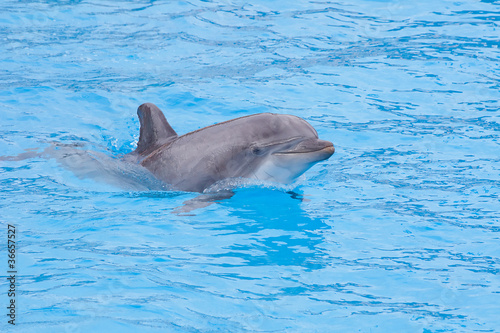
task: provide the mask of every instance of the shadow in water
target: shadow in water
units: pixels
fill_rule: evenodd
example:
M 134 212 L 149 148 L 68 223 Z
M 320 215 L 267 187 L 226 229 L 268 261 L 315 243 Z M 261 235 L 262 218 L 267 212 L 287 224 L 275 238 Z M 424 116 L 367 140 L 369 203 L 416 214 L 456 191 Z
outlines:
M 280 266 L 284 265 L 301 266 L 308 269 L 318 269 L 324 267 L 326 253 L 324 253 L 320 245 L 325 241 L 324 236 L 325 232 L 332 234 L 331 227 L 318 218 L 313 218 L 307 215 L 301 207 L 304 200 L 302 193 L 263 188 L 239 189 L 231 199 L 219 203 L 220 208 L 225 208 L 230 213 L 226 221 L 212 226 L 212 230 L 225 235 L 233 235 L 238 238 L 227 248 L 228 251 L 217 256 L 237 257 L 245 260 L 248 266 L 276 265 Z

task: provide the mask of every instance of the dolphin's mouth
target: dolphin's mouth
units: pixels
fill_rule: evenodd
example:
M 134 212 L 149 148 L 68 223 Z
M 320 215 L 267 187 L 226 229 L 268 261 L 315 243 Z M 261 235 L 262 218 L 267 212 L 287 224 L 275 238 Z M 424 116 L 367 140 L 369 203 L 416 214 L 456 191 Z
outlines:
M 280 151 L 274 152 L 273 155 L 284 155 L 297 154 L 318 153 L 324 153 L 328 155 L 327 159 L 335 152 L 335 148 L 331 142 L 325 140 L 315 139 L 307 139 L 302 141 L 296 145 L 288 149 Z

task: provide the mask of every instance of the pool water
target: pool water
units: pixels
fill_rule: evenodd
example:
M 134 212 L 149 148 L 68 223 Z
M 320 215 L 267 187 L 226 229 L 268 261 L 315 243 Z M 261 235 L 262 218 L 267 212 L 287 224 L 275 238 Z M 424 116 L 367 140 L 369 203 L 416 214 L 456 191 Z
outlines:
M 55 144 L 80 147 L 113 161 L 79 174 L 54 158 L 36 157 L 14 161 L 0 160 L 0 220 L 2 231 L 0 285 L 1 331 L 46 332 L 500 332 L 500 139 L 500 2 L 496 1 L 273 1 L 1 1 L 0 6 L 0 156 L 16 156 L 30 149 L 43 150 Z M 126 187 L 127 172 L 110 182 L 107 175 L 116 158 L 134 150 L 140 132 L 135 109 L 145 101 L 159 105 L 174 129 L 181 134 L 219 122 L 263 111 L 301 116 L 316 128 L 320 138 L 334 142 L 337 151 L 330 159 L 314 166 L 289 187 L 250 183 L 237 189 L 233 197 L 187 214 L 174 214 L 175 209 L 198 194 Z M 16 326 L 7 323 L 7 224 L 16 226 Z

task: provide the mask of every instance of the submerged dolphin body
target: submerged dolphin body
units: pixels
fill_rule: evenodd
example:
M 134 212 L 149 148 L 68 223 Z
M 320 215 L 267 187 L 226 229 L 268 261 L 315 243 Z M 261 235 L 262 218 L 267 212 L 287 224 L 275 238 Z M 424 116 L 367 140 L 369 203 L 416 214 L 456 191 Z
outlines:
M 296 116 L 266 113 L 252 115 L 231 120 L 210 126 L 179 136 L 168 123 L 160 109 L 152 103 L 144 103 L 137 110 L 140 121 L 140 137 L 136 150 L 125 157 L 129 160 L 135 160 L 150 171 L 155 177 L 169 185 L 172 189 L 184 191 L 201 192 L 221 180 L 235 178 L 245 178 L 286 183 L 290 183 L 317 162 L 328 159 L 334 152 L 334 147 L 331 142 L 318 139 L 317 133 L 311 125 L 304 120 Z

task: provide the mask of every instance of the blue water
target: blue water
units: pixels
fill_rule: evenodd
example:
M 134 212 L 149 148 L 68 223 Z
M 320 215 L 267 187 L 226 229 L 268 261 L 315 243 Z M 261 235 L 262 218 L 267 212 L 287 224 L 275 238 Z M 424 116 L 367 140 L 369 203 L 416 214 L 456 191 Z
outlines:
M 289 188 L 253 185 L 237 189 L 234 197 L 181 216 L 171 212 L 197 194 L 128 189 L 73 172 L 51 157 L 0 162 L 0 204 L 1 236 L 0 331 L 45 332 L 500 332 L 500 141 L 500 2 L 496 1 L 270 1 L 0 1 L 0 156 L 15 156 L 31 148 L 44 149 L 54 143 L 83 145 L 111 158 L 133 151 L 140 131 L 135 109 L 143 102 L 153 102 L 163 109 L 172 127 L 181 134 L 222 121 L 259 112 L 272 112 L 302 116 L 317 129 L 320 138 L 334 142 L 337 151 L 330 160 L 317 164 Z M 17 226 L 17 313 L 15 330 L 7 322 L 7 223 Z

